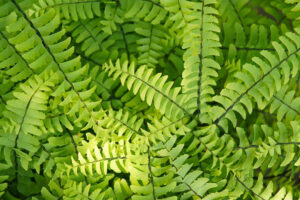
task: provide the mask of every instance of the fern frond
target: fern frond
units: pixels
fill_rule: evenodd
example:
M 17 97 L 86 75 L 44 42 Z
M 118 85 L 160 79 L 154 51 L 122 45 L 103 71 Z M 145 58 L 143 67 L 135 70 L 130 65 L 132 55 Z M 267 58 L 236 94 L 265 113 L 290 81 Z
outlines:
M 10 175 L 11 179 L 16 181 L 16 186 L 19 187 L 27 181 L 27 186 L 32 187 L 33 183 L 30 179 L 38 178 L 38 175 L 33 176 L 31 170 L 31 163 L 34 159 L 34 157 L 41 145 L 39 140 L 42 136 L 42 130 L 39 128 L 43 125 L 43 121 L 45 118 L 45 114 L 47 101 L 54 85 L 53 81 L 56 75 L 52 74 L 45 74 L 44 77 L 35 75 L 26 82 L 20 85 L 19 89 L 13 93 L 13 97 L 6 102 L 6 110 L 4 111 L 6 118 L 10 119 L 9 129 L 0 131 L 0 145 L 4 153 L 3 157 L 7 165 L 11 167 L 12 173 L 7 173 Z M 23 190 L 18 190 L 23 194 L 30 194 L 39 191 L 40 182 L 30 191 L 23 187 Z M 41 181 L 43 179 L 37 179 Z
M 20 157 L 20 161 L 25 170 L 28 168 L 28 163 L 31 159 L 29 155 L 21 150 L 22 149 L 28 151 L 32 155 L 38 150 L 39 146 L 39 141 L 33 136 L 41 136 L 42 132 L 39 128 L 43 123 L 43 119 L 45 119 L 45 114 L 43 113 L 46 109 L 46 104 L 49 97 L 49 92 L 51 92 L 51 87 L 54 86 L 51 79 L 52 74 L 47 76 L 44 78 L 37 76 L 30 78 L 27 83 L 20 85 L 20 91 L 14 93 L 14 99 L 8 100 L 6 107 L 5 116 L 12 121 L 12 133 L 7 133 L 1 136 L 1 144 L 15 151 Z M 16 160 L 13 162 L 17 162 Z
M 149 146 L 145 156 L 147 158 L 142 160 L 144 161 L 137 163 L 139 164 L 134 164 L 129 168 L 130 172 L 130 177 L 131 185 L 130 187 L 133 193 L 132 199 L 136 199 L 136 200 L 148 198 L 149 199 L 165 199 L 172 200 L 177 199 L 173 191 L 176 187 L 176 183 L 173 179 L 173 172 L 171 172 L 169 166 L 164 166 L 167 160 L 163 158 L 153 158 L 150 151 Z M 164 198 L 167 193 L 168 197 Z
M 180 118 L 184 113 L 190 115 L 188 111 L 185 108 L 184 103 L 185 99 L 183 95 L 178 95 L 180 91 L 180 88 L 171 88 L 173 84 L 171 81 L 166 83 L 167 77 L 165 76 L 161 77 L 161 73 L 154 76 L 152 74 L 152 69 L 146 69 L 146 66 L 141 66 L 136 72 L 135 69 L 134 63 L 131 63 L 129 67 L 127 62 L 122 63 L 118 60 L 114 66 L 112 62 L 104 65 L 104 70 L 108 71 L 109 75 L 115 78 L 120 77 L 121 83 L 122 85 L 126 85 L 128 89 L 133 91 L 134 95 L 135 94 L 139 93 L 139 95 L 144 102 L 145 100 L 150 107 L 152 105 L 163 114 L 165 114 L 172 119 Z
M 255 149 L 255 153 L 254 168 L 262 167 L 264 169 L 271 168 L 275 171 L 276 167 L 284 167 L 298 159 L 297 154 L 300 142 L 299 141 L 299 123 L 296 121 L 292 121 L 288 127 L 283 123 L 277 123 L 277 129 L 273 128 L 266 126 L 268 125 L 254 126 L 253 129 L 254 129 L 252 137 L 253 137 L 253 141 L 249 142 L 246 135 L 244 131 L 238 128 L 238 132 L 241 142 L 241 146 L 234 150 L 245 149 Z M 299 165 L 300 161 L 296 164 Z
M 165 117 L 162 117 L 162 119 L 158 118 L 151 119 L 151 123 L 147 123 L 147 126 L 149 130 L 146 130 L 142 129 L 143 134 L 147 139 L 147 143 L 151 142 L 155 145 L 158 141 L 162 141 L 164 142 L 169 138 L 174 135 L 183 135 L 191 130 L 185 125 L 185 121 L 187 121 L 188 117 L 184 116 L 175 121 L 172 121 Z
M 282 44 L 273 41 L 273 45 L 276 50 L 276 55 L 266 51 L 261 51 L 262 58 L 256 57 L 252 59 L 255 65 L 246 63 L 243 67 L 242 72 L 237 72 L 235 76 L 239 82 L 235 81 L 226 84 L 225 89 L 222 90 L 220 96 L 215 96 L 214 100 L 222 105 L 222 107 L 216 106 L 213 109 L 214 117 L 214 124 L 220 124 L 227 132 L 228 128 L 227 122 L 224 120 L 227 119 L 232 122 L 235 127 L 236 125 L 236 116 L 233 111 L 238 112 L 245 120 L 246 112 L 244 106 L 246 107 L 249 113 L 251 113 L 253 107 L 250 98 L 254 98 L 257 103 L 259 109 L 263 109 L 271 98 L 275 91 L 280 89 L 285 83 L 281 83 L 280 78 L 281 74 L 279 69 L 282 68 L 283 73 L 288 75 L 295 76 L 298 68 L 296 64 L 299 54 L 299 35 L 291 33 L 287 33 L 285 37 L 280 37 Z
M 157 65 L 158 61 L 159 58 L 164 56 L 164 52 L 163 51 L 164 49 L 163 44 L 166 43 L 167 32 L 165 28 L 161 26 L 145 23 L 138 23 L 134 26 L 136 26 L 135 30 L 138 34 L 142 36 L 142 38 L 137 40 L 136 43 L 138 44 L 137 51 L 138 49 L 140 55 L 139 56 L 137 60 L 139 65 L 147 64 L 150 67 L 154 67 Z
M 235 143 L 232 137 L 226 134 L 221 137 L 218 137 L 217 132 L 217 128 L 214 124 L 213 126 L 209 126 L 197 131 L 193 132 L 193 139 L 196 140 L 196 144 L 192 146 L 197 146 L 197 153 L 202 152 L 202 155 L 200 160 L 201 162 L 206 161 L 205 168 L 209 173 L 221 175 L 228 180 L 230 174 L 232 177 L 233 181 L 240 183 L 240 187 L 238 188 L 228 188 L 228 192 L 229 192 L 235 189 L 239 192 L 239 196 L 235 196 L 232 198 L 237 198 L 246 190 L 251 193 L 253 193 L 252 189 L 247 186 L 244 181 L 238 177 L 241 173 L 245 176 L 250 173 L 254 173 L 247 167 L 252 164 L 254 157 L 254 151 L 249 149 L 246 153 L 242 149 L 238 149 L 235 151 L 233 151 Z M 253 196 L 259 196 L 257 193 Z
M 155 148 L 160 151 L 158 151 L 158 155 L 163 156 L 167 156 L 171 159 L 171 164 L 175 173 L 179 176 L 175 178 L 180 184 L 174 190 L 178 192 L 183 192 L 181 199 L 197 198 L 201 198 L 205 199 L 227 197 L 227 192 L 228 191 L 224 190 L 220 192 L 215 191 L 207 196 L 207 191 L 212 190 L 218 186 L 218 183 L 209 183 L 209 178 L 205 178 L 202 174 L 203 172 L 199 170 L 192 170 L 193 164 L 188 162 L 189 156 L 183 153 L 184 144 L 175 145 L 177 139 L 176 136 L 172 136 L 169 140 L 162 144 L 160 148 L 159 147 Z
M 134 138 L 137 134 L 141 134 L 138 132 L 143 124 L 143 119 L 139 116 L 130 114 L 128 111 L 124 111 L 121 109 L 117 112 L 114 111 L 110 109 L 108 115 L 104 117 L 101 121 L 102 127 L 104 127 L 110 130 L 110 133 L 112 133 L 110 137 L 115 138 L 119 138 L 114 140 L 117 141 L 121 139 L 128 140 L 130 140 L 133 136 Z
M 57 67 L 60 73 L 60 77 L 64 79 L 64 80 L 52 95 L 56 96 L 62 94 L 67 89 L 71 88 L 71 92 L 67 95 L 65 99 L 61 105 L 64 105 L 67 101 L 68 103 L 74 98 L 78 99 L 72 106 L 69 112 L 71 116 L 79 112 L 80 115 L 77 121 L 81 121 L 89 115 L 93 118 L 88 119 L 88 126 L 92 126 L 98 122 L 95 118 L 95 114 L 91 111 L 100 103 L 98 102 L 88 102 L 84 100 L 91 96 L 95 88 L 90 88 L 89 90 L 80 92 L 80 90 L 86 87 L 90 80 L 89 79 L 83 80 L 78 80 L 81 74 L 86 70 L 87 70 L 87 66 L 80 68 L 81 65 L 79 61 L 79 57 L 65 62 L 66 57 L 68 58 L 73 52 L 73 48 L 64 51 L 62 51 L 68 47 L 70 40 L 67 39 L 61 42 L 56 45 L 48 46 L 52 44 L 53 40 L 49 41 L 49 39 L 53 39 L 55 38 L 41 36 L 44 34 L 50 34 L 54 29 L 50 29 L 46 26 L 48 25 L 52 23 L 49 23 L 45 26 L 38 27 L 42 25 L 43 21 L 38 20 L 43 20 L 48 17 L 54 17 L 55 12 L 52 8 L 49 12 L 48 11 L 49 15 L 44 15 L 34 20 L 30 20 L 20 7 L 14 0 L 13 3 L 22 15 L 25 21 L 30 25 L 31 29 L 35 32 L 37 37 L 39 41 L 39 47 L 44 53 L 45 58 L 42 55 L 39 59 L 39 62 L 47 60 L 50 60 L 51 68 Z M 49 25 L 53 28 L 59 25 L 59 21 L 54 20 L 57 18 L 54 18 L 52 22 L 56 24 L 56 26 Z M 74 64 L 78 68 L 74 71 L 69 72 L 73 67 Z M 60 39 L 61 32 L 57 32 L 60 34 L 55 34 L 56 38 Z M 80 105 L 83 105 L 83 109 L 80 109 Z M 48 62 L 43 64 L 49 64 Z
M 183 48 L 187 49 L 183 55 L 184 65 L 184 70 L 182 74 L 183 79 L 181 84 L 183 85 L 183 93 L 190 97 L 187 104 L 192 112 L 196 112 L 198 121 L 205 123 L 209 123 L 210 121 L 208 114 L 209 110 L 207 103 L 212 101 L 211 96 L 214 92 L 212 86 L 216 84 L 213 78 L 218 76 L 216 70 L 220 68 L 219 64 L 212 58 L 219 55 L 217 49 L 220 45 L 217 33 L 220 31 L 217 25 L 218 21 L 217 16 L 217 10 L 213 6 L 215 1 L 204 1 L 193 6 L 196 9 L 197 17 L 191 17 L 187 20 L 188 22 L 184 32 L 183 44 Z M 208 49 L 205 52 L 204 49 Z
M 98 72 L 99 68 L 96 66 L 91 70 L 90 75 L 92 78 L 92 84 L 97 86 L 96 93 L 96 94 L 104 100 L 101 102 L 103 108 L 106 109 L 112 108 L 115 109 L 119 109 L 125 106 L 126 108 L 134 110 L 137 112 L 139 112 L 143 110 L 148 108 L 148 105 L 146 103 L 142 102 L 139 96 L 135 96 L 131 91 L 128 91 L 126 87 L 121 85 L 120 80 L 116 79 L 115 81 L 113 78 L 107 76 L 107 73 L 104 71 Z
M 78 163 L 72 156 L 72 160 L 71 164 L 65 164 L 64 170 L 63 168 L 60 174 L 67 173 L 69 177 L 71 173 L 78 175 L 78 171 L 85 176 L 88 174 L 92 175 L 95 173 L 101 176 L 107 175 L 107 170 L 109 169 L 113 170 L 118 173 L 128 171 L 126 162 L 127 158 L 126 156 L 129 150 L 126 150 L 126 147 L 121 145 L 116 149 L 112 143 L 105 143 L 101 149 L 96 146 L 94 149 L 93 153 L 89 150 L 87 150 L 87 160 L 78 152 Z M 128 149 L 128 144 L 127 147 Z

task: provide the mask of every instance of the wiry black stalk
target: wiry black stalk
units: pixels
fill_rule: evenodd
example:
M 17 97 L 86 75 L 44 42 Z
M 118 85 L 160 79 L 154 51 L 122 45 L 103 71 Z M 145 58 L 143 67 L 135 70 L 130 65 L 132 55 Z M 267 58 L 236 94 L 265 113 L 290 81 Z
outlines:
M 119 24 L 119 27 L 121 31 L 125 47 L 127 55 L 127 59 L 130 64 L 130 53 L 126 37 L 126 35 L 123 28 L 121 24 Z
M 291 145 L 300 145 L 300 142 L 279 142 L 274 145 L 278 146 Z M 248 145 L 250 146 L 238 147 L 234 148 L 234 150 L 242 149 L 257 148 L 260 146 L 258 145 Z
M 275 51 L 275 49 L 269 48 L 260 48 L 246 47 L 235 47 L 237 51 L 238 50 L 253 51 L 263 51 L 261 50 Z M 220 49 L 227 50 L 230 48 L 226 46 L 222 46 L 221 48 L 220 46 Z
M 151 157 L 150 152 L 150 148 L 148 145 L 148 152 L 147 150 L 148 156 L 148 166 L 150 178 L 150 183 L 151 181 L 152 187 L 153 199 L 156 200 L 155 191 L 155 187 L 154 183 L 153 176 L 151 168 Z
M 198 73 L 199 78 L 198 82 L 197 101 L 197 107 L 198 119 L 196 120 L 200 121 L 201 107 L 201 92 L 202 78 L 203 60 L 203 41 L 204 23 L 204 0 L 202 2 L 201 19 L 200 42 L 200 47 L 199 64 L 199 75 Z

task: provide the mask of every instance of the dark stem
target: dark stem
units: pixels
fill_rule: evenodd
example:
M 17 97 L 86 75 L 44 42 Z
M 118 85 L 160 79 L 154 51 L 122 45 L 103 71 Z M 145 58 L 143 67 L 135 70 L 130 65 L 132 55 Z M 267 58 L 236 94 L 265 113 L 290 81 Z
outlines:
M 127 54 L 127 59 L 130 64 L 130 52 L 128 47 L 127 38 L 126 40 L 126 35 L 123 28 L 121 24 L 119 24 L 119 25 L 122 35 L 124 42 L 125 47 Z
M 199 67 L 199 75 L 198 73 L 199 78 L 198 83 L 197 104 L 197 110 L 198 116 L 197 120 L 200 121 L 201 105 L 201 91 L 202 77 L 203 59 L 203 34 L 204 30 L 203 28 L 204 22 L 203 17 L 204 19 L 204 0 L 202 2 L 201 23 L 200 38 L 200 51 L 199 60 L 200 58 Z
M 253 51 L 263 51 L 261 50 L 275 51 L 275 49 L 269 48 L 259 48 L 245 47 L 235 47 L 237 51 L 238 50 Z M 222 46 L 221 48 L 220 46 L 220 49 L 227 50 L 230 48 L 226 46 Z
M 148 152 L 147 150 L 148 154 L 148 166 L 150 178 L 150 183 L 151 181 L 152 187 L 153 199 L 156 200 L 155 192 L 155 188 L 154 183 L 153 176 L 151 168 L 151 157 L 150 152 L 150 148 L 148 145 Z

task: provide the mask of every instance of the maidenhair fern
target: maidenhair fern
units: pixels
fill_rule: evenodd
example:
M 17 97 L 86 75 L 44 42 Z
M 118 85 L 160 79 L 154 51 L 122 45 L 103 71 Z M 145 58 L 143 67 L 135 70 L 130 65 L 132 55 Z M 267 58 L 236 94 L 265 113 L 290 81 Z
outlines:
M 300 0 L 46 0 L 0 0 L 0 199 L 11 200 L 71 200 L 75 199 L 90 200 L 145 200 L 236 199 L 283 200 L 300 199 L 300 76 Z

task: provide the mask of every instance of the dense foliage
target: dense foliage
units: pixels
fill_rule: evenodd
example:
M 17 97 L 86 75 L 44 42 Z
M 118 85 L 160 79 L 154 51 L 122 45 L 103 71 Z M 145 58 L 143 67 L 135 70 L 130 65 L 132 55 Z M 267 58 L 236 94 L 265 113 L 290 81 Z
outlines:
M 96 200 L 108 199 L 113 200 L 174 200 L 197 199 L 208 200 L 219 199 L 226 200 L 236 199 L 283 200 L 300 199 L 300 92 L 299 88 L 300 44 L 300 0 L 0 0 L 0 198 L 7 200 L 57 200 L 61 199 Z

